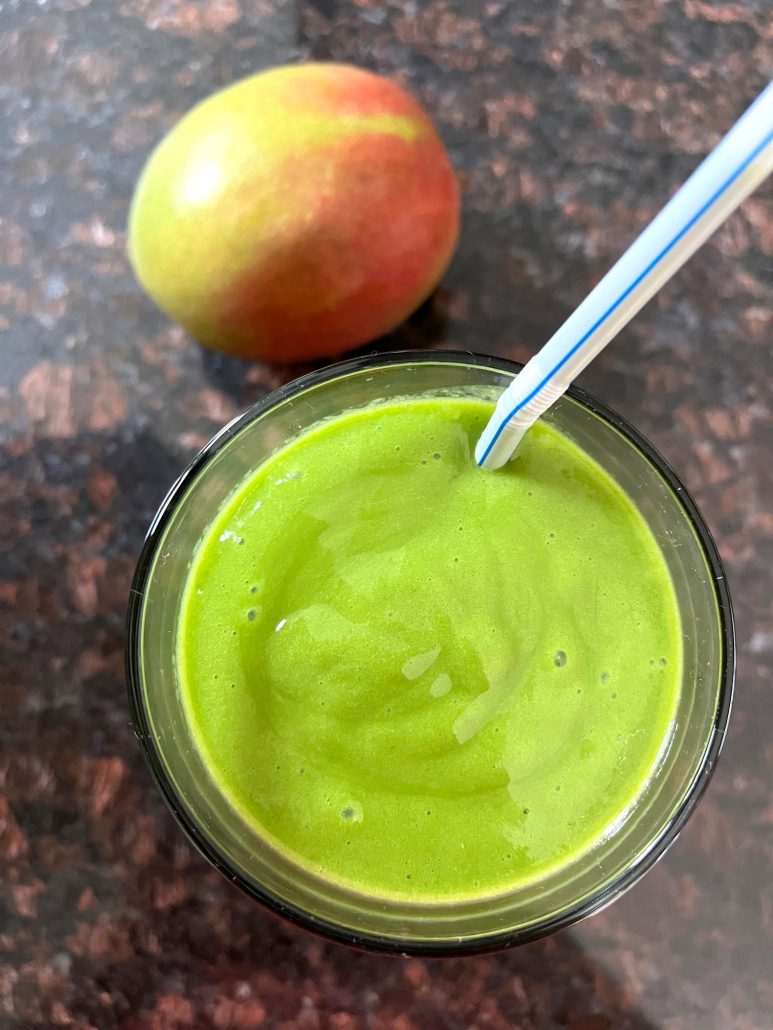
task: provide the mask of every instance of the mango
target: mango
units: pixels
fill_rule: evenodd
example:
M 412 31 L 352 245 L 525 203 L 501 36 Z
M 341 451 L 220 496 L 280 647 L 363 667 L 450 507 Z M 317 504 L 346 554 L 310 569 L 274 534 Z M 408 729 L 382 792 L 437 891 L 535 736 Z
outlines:
M 434 289 L 453 254 L 459 230 L 459 189 L 448 156 L 426 112 L 403 88 L 387 78 L 347 65 L 311 63 L 275 68 L 242 80 L 201 102 L 179 121 L 151 154 L 137 184 L 129 216 L 129 256 L 139 282 L 159 307 L 203 343 L 243 357 L 285 363 L 336 355 L 382 335 L 402 322 Z

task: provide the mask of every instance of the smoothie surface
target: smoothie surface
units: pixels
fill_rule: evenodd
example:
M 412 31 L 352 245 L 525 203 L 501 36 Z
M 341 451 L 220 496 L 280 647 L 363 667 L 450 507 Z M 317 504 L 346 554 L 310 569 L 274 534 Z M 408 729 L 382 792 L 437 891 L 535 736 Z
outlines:
M 477 469 L 471 452 L 494 407 L 481 399 L 425 398 L 384 403 L 321 423 L 285 446 L 237 487 L 200 542 L 191 564 L 179 620 L 177 650 L 182 696 L 196 744 L 221 792 L 262 836 L 307 869 L 367 894 L 420 901 L 447 900 L 504 892 L 550 872 L 593 846 L 631 806 L 648 781 L 669 736 L 681 676 L 681 631 L 674 590 L 659 548 L 632 502 L 579 447 L 542 422 L 528 432 L 513 463 L 494 473 Z

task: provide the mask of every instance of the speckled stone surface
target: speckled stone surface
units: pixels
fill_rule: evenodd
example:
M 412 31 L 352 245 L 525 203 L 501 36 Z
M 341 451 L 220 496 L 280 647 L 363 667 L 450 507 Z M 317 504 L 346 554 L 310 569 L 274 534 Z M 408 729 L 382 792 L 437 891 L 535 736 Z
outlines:
M 436 296 L 383 347 L 447 345 L 526 358 L 552 331 L 764 84 L 772 68 L 773 36 L 769 0 L 584 0 L 435 0 L 431 2 L 215 0 L 0 0 L 0 403 L 2 454 L 0 469 L 0 1026 L 9 1030 L 229 1028 L 447 1030 L 495 1028 L 593 1030 L 767 1030 L 773 1021 L 770 952 L 773 923 L 772 715 L 773 419 L 770 268 L 773 240 L 769 189 L 751 199 L 583 377 L 583 384 L 623 412 L 669 456 L 696 496 L 718 538 L 736 603 L 740 653 L 737 702 L 725 753 L 707 797 L 671 852 L 630 894 L 598 917 L 541 943 L 491 957 L 430 962 L 359 955 L 278 922 L 236 892 L 186 844 L 154 788 L 129 726 L 122 662 L 123 615 L 131 571 L 149 520 L 175 474 L 223 421 L 292 374 L 206 354 L 142 298 L 126 265 L 124 226 L 132 184 L 150 147 L 189 105 L 216 88 L 273 62 L 310 58 L 352 61 L 394 76 L 419 95 L 437 121 L 465 184 L 464 232 L 457 258 Z

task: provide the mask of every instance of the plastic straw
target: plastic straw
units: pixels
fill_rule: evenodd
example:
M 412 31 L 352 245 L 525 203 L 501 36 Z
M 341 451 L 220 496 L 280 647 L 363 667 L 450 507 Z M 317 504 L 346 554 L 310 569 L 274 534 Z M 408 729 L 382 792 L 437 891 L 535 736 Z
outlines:
M 663 209 L 586 298 L 501 395 L 493 415 L 477 443 L 475 455 L 479 467 L 498 469 L 510 459 L 528 428 L 565 392 L 572 381 L 773 169 L 773 85 L 772 81 Z

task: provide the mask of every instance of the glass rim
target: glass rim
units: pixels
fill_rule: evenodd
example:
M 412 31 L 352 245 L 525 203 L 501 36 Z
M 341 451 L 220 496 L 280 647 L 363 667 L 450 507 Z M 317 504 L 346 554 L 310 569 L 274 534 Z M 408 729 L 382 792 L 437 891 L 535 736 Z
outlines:
M 572 384 L 565 394 L 618 431 L 640 452 L 670 489 L 688 519 L 705 558 L 717 609 L 721 653 L 719 689 L 716 710 L 701 761 L 685 794 L 661 832 L 651 840 L 635 861 L 611 880 L 557 914 L 523 927 L 475 938 L 432 941 L 405 939 L 351 929 L 317 916 L 281 898 L 241 872 L 200 825 L 177 792 L 157 746 L 143 698 L 140 647 L 143 605 L 147 585 L 164 532 L 194 480 L 231 439 L 272 408 L 309 388 L 354 373 L 383 366 L 420 363 L 467 364 L 517 375 L 523 364 L 508 359 L 466 351 L 440 350 L 404 350 L 354 357 L 311 371 L 268 393 L 220 429 L 192 459 L 167 492 L 148 528 L 132 579 L 126 615 L 125 670 L 134 732 L 168 808 L 196 850 L 243 892 L 279 916 L 311 932 L 344 945 L 391 954 L 435 957 L 483 954 L 538 940 L 599 912 L 631 888 L 663 856 L 676 839 L 705 792 L 716 766 L 725 738 L 735 685 L 736 651 L 734 617 L 722 559 L 710 531 L 695 501 L 669 462 L 630 422 L 582 388 Z

